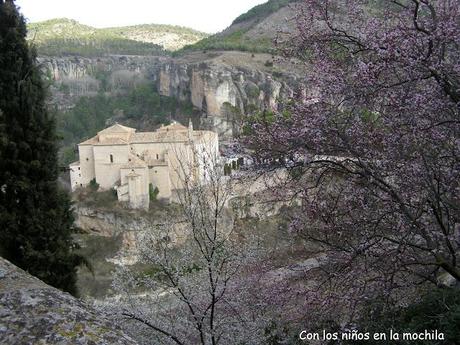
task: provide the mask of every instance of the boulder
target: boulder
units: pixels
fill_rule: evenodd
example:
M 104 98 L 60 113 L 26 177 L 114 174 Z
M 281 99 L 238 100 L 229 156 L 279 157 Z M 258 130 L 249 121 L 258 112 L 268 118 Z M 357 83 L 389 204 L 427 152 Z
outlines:
M 5 259 L 0 258 L 0 339 L 1 344 L 16 345 L 41 344 L 45 345 L 57 344 L 88 345 L 134 345 L 138 343 L 122 332 L 107 316 L 87 305 L 86 303 L 48 285 L 15 266 Z

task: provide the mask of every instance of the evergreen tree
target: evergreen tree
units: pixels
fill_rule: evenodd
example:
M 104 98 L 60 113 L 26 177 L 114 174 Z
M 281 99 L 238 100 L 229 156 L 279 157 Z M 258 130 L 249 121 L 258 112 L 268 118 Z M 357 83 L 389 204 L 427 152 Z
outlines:
M 49 284 L 76 295 L 76 269 L 84 260 L 74 252 L 77 247 L 72 238 L 74 220 L 68 195 L 58 188 L 57 145 L 54 120 L 47 111 L 45 101 L 46 91 L 42 83 L 41 73 L 36 63 L 36 54 L 34 50 L 29 50 L 26 40 L 26 27 L 24 19 L 18 12 L 13 0 L 0 0 L 0 197 L 0 255 Z

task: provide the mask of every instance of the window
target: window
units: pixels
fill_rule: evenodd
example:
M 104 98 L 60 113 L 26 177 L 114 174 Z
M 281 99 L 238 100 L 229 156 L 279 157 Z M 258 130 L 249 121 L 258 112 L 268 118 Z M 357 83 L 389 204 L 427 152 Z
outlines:
M 86 158 L 86 161 L 89 161 L 89 158 Z
M 79 170 L 81 170 L 80 166 L 78 169 Z
M 113 156 L 114 155 L 110 154 L 110 163 L 113 163 L 114 161 Z
M 156 154 L 156 159 L 159 160 L 159 156 L 160 155 Z

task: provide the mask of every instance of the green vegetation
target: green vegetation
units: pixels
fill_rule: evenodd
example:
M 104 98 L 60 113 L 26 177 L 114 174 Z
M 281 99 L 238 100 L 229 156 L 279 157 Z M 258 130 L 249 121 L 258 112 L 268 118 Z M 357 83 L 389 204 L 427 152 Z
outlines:
M 256 6 L 251 9 L 247 12 L 241 15 L 234 20 L 232 24 L 236 24 L 253 20 L 258 21 L 268 16 L 291 3 L 299 1 L 300 0 L 270 0 L 265 3 Z
M 157 200 L 157 197 L 159 193 L 159 191 L 158 187 L 154 187 L 152 183 L 150 183 L 149 186 L 149 193 L 150 201 L 154 201 Z
M 90 296 L 96 298 L 104 297 L 112 294 L 111 287 L 113 279 L 112 275 L 117 266 L 106 259 L 116 257 L 116 255 L 122 247 L 122 235 L 114 236 L 101 236 L 93 234 L 80 234 L 76 236 L 81 246 L 79 253 L 88 258 L 92 270 L 83 267 L 78 273 L 78 289 L 82 296 Z
M 192 45 L 185 46 L 181 51 L 200 50 L 229 50 L 248 51 L 258 53 L 272 53 L 275 51 L 272 40 L 268 37 L 252 38 L 245 34 L 255 26 L 259 22 L 281 8 L 299 0 L 270 0 L 263 4 L 256 6 L 235 19 L 232 24 L 233 28 L 231 27 L 225 32 L 214 35 L 203 39 Z
M 99 39 L 98 38 L 85 40 L 77 39 L 54 39 L 35 44 L 40 55 L 51 56 L 73 56 L 94 57 L 114 54 L 127 55 L 164 55 L 165 53 L 161 47 L 153 44 L 123 39 Z
M 382 332 L 382 330 L 392 329 L 396 332 L 403 333 L 422 333 L 426 330 L 437 330 L 445 335 L 445 341 L 427 340 L 422 343 L 427 345 L 448 344 L 455 344 L 460 338 L 460 296 L 458 288 L 443 288 L 429 291 L 423 296 L 419 302 L 408 306 L 407 308 L 400 308 L 396 307 L 392 310 L 384 312 L 381 303 L 371 303 L 368 310 L 361 317 L 360 328 L 365 330 L 371 333 Z M 381 344 L 381 342 L 369 340 L 367 344 Z M 409 344 L 414 342 L 406 341 L 401 341 L 397 344 Z
M 78 247 L 71 236 L 76 232 L 69 196 L 58 188 L 57 147 L 57 138 L 54 118 L 48 113 L 45 100 L 46 92 L 43 81 L 43 76 L 35 62 L 35 52 L 31 52 L 26 41 L 26 28 L 24 19 L 18 12 L 13 2 L 0 0 L 0 166 L 0 255 L 26 271 L 53 286 L 73 294 L 77 294 L 76 281 L 77 267 L 86 261 L 79 255 L 74 251 Z
M 231 50 L 246 51 L 258 53 L 270 53 L 274 51 L 272 39 L 268 38 L 262 38 L 254 39 L 246 37 L 245 34 L 250 28 L 244 28 L 225 35 L 221 34 L 217 34 L 202 40 L 192 45 L 185 46 L 179 53 L 189 51 L 204 50 L 202 51 L 211 50 Z
M 95 186 L 93 182 L 90 182 L 90 187 L 79 188 L 76 193 L 76 199 L 79 203 L 88 207 L 93 207 L 97 208 L 115 210 L 119 205 L 117 195 L 117 191 L 114 189 L 99 191 L 99 186 L 96 182 Z M 97 186 L 97 189 L 94 187 Z
M 65 19 L 54 19 L 37 23 L 28 24 L 28 40 L 37 47 L 39 54 L 50 56 L 74 55 L 90 57 L 113 54 L 130 55 L 162 55 L 167 54 L 167 50 L 177 50 L 185 44 L 192 44 L 206 37 L 206 34 L 188 28 L 166 25 L 142 25 L 126 27 L 98 29 L 81 24 L 75 20 Z M 161 46 L 155 42 L 168 42 Z
M 191 103 L 178 101 L 174 98 L 161 96 L 156 92 L 153 85 L 147 84 L 136 86 L 126 94 L 108 95 L 101 93 L 94 97 L 83 97 L 78 100 L 75 107 L 65 112 L 57 112 L 59 134 L 63 139 L 63 146 L 61 149 L 61 163 L 66 165 L 76 160 L 75 144 L 80 142 L 97 134 L 97 132 L 106 127 L 106 121 L 110 118 L 117 114 L 122 115 L 130 121 L 136 121 L 149 120 L 150 123 L 157 124 L 169 124 L 170 116 L 176 114 L 192 117 L 195 111 Z
M 170 51 L 174 51 L 180 49 L 186 44 L 193 44 L 209 36 L 208 34 L 184 27 L 178 26 L 155 24 L 144 24 L 142 25 L 138 25 L 126 27 L 121 27 L 100 29 L 101 32 L 107 34 L 124 37 L 126 39 L 141 41 L 146 40 L 147 42 L 159 40 L 164 41 L 164 38 L 170 36 L 176 36 L 170 39 L 170 41 L 164 44 L 163 49 Z
M 100 185 L 97 183 L 95 178 L 94 178 L 90 181 L 89 185 L 90 189 L 95 192 L 99 189 Z

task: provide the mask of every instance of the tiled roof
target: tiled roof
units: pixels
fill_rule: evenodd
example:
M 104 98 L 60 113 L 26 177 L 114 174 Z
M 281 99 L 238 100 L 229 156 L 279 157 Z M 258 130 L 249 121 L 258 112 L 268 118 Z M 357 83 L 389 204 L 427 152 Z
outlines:
M 188 129 L 188 128 L 179 123 L 175 121 L 169 125 L 160 127 L 158 130 L 159 131 L 187 131 Z
M 125 140 L 120 138 L 106 138 L 102 141 L 98 140 L 100 141 L 92 145 L 100 146 L 115 145 L 125 145 L 129 143 Z
M 93 145 L 98 143 L 99 141 L 97 136 L 93 137 L 79 144 L 80 145 Z
M 134 133 L 130 139 L 130 143 L 140 143 L 157 142 L 180 141 L 188 141 L 188 136 L 187 132 L 171 131 L 159 131 L 157 132 L 144 132 Z
M 136 130 L 136 129 L 124 126 L 117 123 L 116 124 L 105 129 L 97 133 L 99 134 L 104 133 L 116 133 L 131 132 L 135 132 Z
M 178 142 L 187 142 L 189 139 L 189 132 L 187 127 L 186 127 L 176 122 L 170 125 L 162 127 L 153 132 L 138 132 L 134 129 L 117 124 L 100 132 L 99 131 L 98 135 L 83 142 L 79 145 L 98 145 L 102 146 L 107 145 L 125 145 L 131 143 L 145 143 Z M 130 132 L 129 139 L 128 141 L 121 138 L 106 138 L 101 142 L 99 138 L 99 134 L 121 133 L 121 130 Z M 192 135 L 194 140 L 202 139 L 216 134 L 210 131 L 198 130 L 193 130 Z

